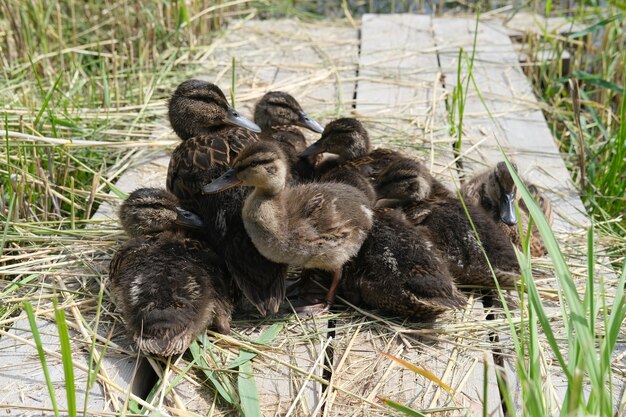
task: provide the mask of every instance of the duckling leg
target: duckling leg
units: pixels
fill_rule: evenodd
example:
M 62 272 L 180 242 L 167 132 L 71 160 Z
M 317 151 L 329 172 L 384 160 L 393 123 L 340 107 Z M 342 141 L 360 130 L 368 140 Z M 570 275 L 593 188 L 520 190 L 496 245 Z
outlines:
M 333 271 L 332 281 L 329 290 L 326 295 L 325 303 L 321 303 L 317 304 L 299 307 L 295 308 L 298 313 L 309 314 L 311 315 L 324 313 L 330 310 L 334 303 L 335 296 L 337 291 L 338 285 L 342 275 L 342 269 L 340 269 Z
M 340 268 L 334 271 L 333 270 L 333 275 L 331 285 L 329 290 L 326 296 L 326 305 L 323 311 L 328 311 L 333 305 L 339 282 L 341 278 L 342 274 L 342 269 Z

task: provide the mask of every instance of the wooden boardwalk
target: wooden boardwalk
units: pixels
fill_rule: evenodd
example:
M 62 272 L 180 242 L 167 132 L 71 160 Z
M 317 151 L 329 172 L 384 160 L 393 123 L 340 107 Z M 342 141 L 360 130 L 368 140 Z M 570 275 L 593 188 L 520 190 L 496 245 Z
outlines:
M 519 389 L 513 367 L 506 358 L 512 347 L 507 341 L 508 326 L 503 322 L 486 319 L 489 311 L 477 294 L 471 294 L 467 309 L 448 314 L 429 325 L 352 309 L 322 318 L 304 319 L 289 315 L 263 320 L 235 320 L 231 336 L 209 335 L 213 353 L 201 356 L 212 369 L 225 370 L 243 350 L 257 354 L 250 362 L 263 416 L 375 416 L 396 414 L 380 401 L 384 397 L 418 409 L 428 409 L 442 416 L 481 415 L 486 384 L 488 411 L 490 416 L 504 416 L 496 380 L 496 363 L 504 368 L 519 408 Z M 202 63 L 206 71 L 195 76 L 215 82 L 227 91 L 230 81 L 231 57 L 237 58 L 237 106 L 248 115 L 257 99 L 270 90 L 285 90 L 293 94 L 308 112 L 324 123 L 336 117 L 354 115 L 364 121 L 375 144 L 398 148 L 428 163 L 434 173 L 452 187 L 459 185 L 452 147 L 448 114 L 449 96 L 467 74 L 467 66 L 458 78 L 459 48 L 470 51 L 474 42 L 474 18 L 433 18 L 421 15 L 365 15 L 358 27 L 332 22 L 307 24 L 290 20 L 235 22 L 223 36 L 187 60 Z M 543 189 L 556 206 L 555 232 L 574 257 L 588 220 L 519 62 L 506 29 L 498 22 L 492 21 L 479 23 L 474 70 L 477 85 L 491 115 L 472 88 L 467 96 L 462 161 L 468 174 L 502 159 L 496 139 L 520 168 L 522 174 Z M 90 392 L 89 415 L 117 413 L 129 398 L 141 403 L 156 382 L 156 394 L 146 400 L 151 409 L 160 409 L 164 415 L 234 415 L 230 409 L 219 404 L 205 380 L 198 358 L 183 357 L 172 363 L 142 359 L 140 370 L 134 371 L 136 356 L 123 335 L 121 323 L 105 292 L 106 306 L 99 329 L 99 352 L 113 327 L 113 337 L 105 353 L 98 379 Z M 40 409 L 50 406 L 44 381 L 26 318 L 22 313 L 9 331 L 0 330 L 0 388 L 0 408 L 11 409 L 11 415 L 41 415 Z M 126 193 L 145 185 L 164 186 L 169 151 L 145 151 L 140 153 L 116 185 Z M 90 273 L 105 275 L 109 258 L 119 237 L 114 204 L 103 204 L 96 215 L 110 231 L 101 247 L 75 249 L 96 252 Z M 427 369 L 456 390 L 453 396 L 430 381 L 384 358 L 382 351 Z M 59 351 L 51 311 L 39 310 L 40 329 L 50 352 Z M 72 328 L 75 363 L 86 363 L 90 344 L 79 328 Z M 90 326 L 94 317 L 93 302 L 67 298 L 68 314 L 77 308 Z M 49 355 L 55 387 L 63 387 L 63 373 L 59 358 Z M 157 139 L 172 140 L 172 133 L 167 130 L 155 134 Z M 561 376 L 553 366 L 547 369 L 555 380 Z M 617 395 L 622 395 L 623 381 L 615 381 Z M 87 374 L 76 369 L 82 387 Z M 19 356 L 27 365 L 15 366 Z M 258 342 L 277 330 L 277 336 Z M 555 285 L 549 278 L 541 286 Z M 554 318 L 561 313 L 555 304 Z

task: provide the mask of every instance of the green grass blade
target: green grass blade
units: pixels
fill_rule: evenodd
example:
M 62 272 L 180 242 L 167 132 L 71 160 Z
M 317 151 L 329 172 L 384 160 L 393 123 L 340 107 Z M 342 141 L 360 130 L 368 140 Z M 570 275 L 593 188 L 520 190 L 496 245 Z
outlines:
M 572 39 L 576 39 L 585 36 L 598 30 L 617 19 L 619 15 L 615 15 L 608 18 L 602 20 L 579 31 L 569 34 L 568 38 Z
M 624 94 L 624 87 L 604 79 L 596 75 L 592 74 L 579 70 L 575 70 L 573 74 L 575 77 L 589 84 L 597 86 L 611 90 L 619 94 Z
M 412 417 L 425 417 L 425 415 L 419 411 L 415 410 L 403 405 L 386 398 L 378 397 L 384 404 L 396 410 L 401 412 L 405 415 Z
M 50 377 L 42 342 L 36 322 L 34 311 L 30 302 L 27 301 L 23 303 L 23 307 L 26 312 L 33 337 L 38 352 L 39 360 L 40 360 L 52 406 L 55 416 L 59 417 L 59 412 L 57 406 L 53 383 Z
M 284 327 L 284 323 L 275 323 L 269 327 L 259 336 L 255 342 L 256 344 L 265 345 L 269 344 L 281 332 Z M 241 350 L 240 353 L 236 359 L 228 365 L 228 369 L 233 369 L 238 367 L 244 363 L 254 358 L 257 354 L 249 351 Z
M 58 303 L 55 297 L 53 300 L 55 311 L 55 315 L 59 336 L 64 374 L 67 400 L 68 414 L 71 417 L 77 417 L 77 410 L 73 361 L 69 333 L 64 309 L 58 307 Z
M 260 404 L 256 383 L 253 373 L 252 363 L 248 361 L 239 366 L 238 384 L 238 388 L 242 411 L 244 417 L 261 417 Z
M 232 394 L 231 396 L 232 389 L 228 389 L 215 377 L 214 371 L 210 370 L 212 368 L 205 358 L 202 350 L 196 340 L 195 340 L 190 344 L 189 349 L 195 362 L 197 362 L 201 367 L 204 373 L 218 394 L 227 402 L 233 405 L 237 403 Z

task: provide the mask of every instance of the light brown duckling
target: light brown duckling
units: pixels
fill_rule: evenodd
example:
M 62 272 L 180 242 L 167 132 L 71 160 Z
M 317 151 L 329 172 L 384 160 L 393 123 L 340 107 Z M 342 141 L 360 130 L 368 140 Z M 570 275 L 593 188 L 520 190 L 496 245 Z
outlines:
M 493 279 L 482 251 L 460 200 L 434 179 L 425 167 L 417 161 L 405 160 L 392 163 L 378 178 L 376 189 L 378 196 L 388 204 L 393 203 L 403 211 L 410 223 L 427 227 L 439 249 L 445 254 L 449 270 L 458 282 L 463 284 L 493 286 Z M 511 286 L 519 275 L 519 268 L 513 248 L 508 238 L 485 211 L 477 206 L 467 205 L 467 209 L 489 260 L 495 272 L 500 285 Z
M 320 139 L 306 149 L 300 156 L 316 155 L 323 152 L 333 154 L 338 157 L 325 160 L 317 169 L 317 174 L 323 180 L 325 176 L 342 175 L 332 173 L 341 170 L 352 170 L 357 172 L 374 183 L 381 172 L 391 163 L 397 160 L 407 159 L 400 153 L 389 149 L 379 148 L 372 151 L 368 132 L 358 120 L 353 118 L 340 118 L 329 123 L 325 128 Z
M 443 258 L 443 254 L 437 249 L 429 230 L 425 227 L 411 225 L 402 214 L 394 210 L 378 209 L 374 213 L 374 223 L 369 235 L 363 244 L 357 256 L 349 261 L 344 268 L 341 289 L 354 304 L 360 300 L 369 306 L 385 309 L 397 314 L 423 319 L 435 317 L 448 310 L 466 305 L 466 299 L 456 288 Z
M 484 171 L 474 176 L 462 185 L 461 192 L 464 199 L 473 204 L 480 205 L 487 211 L 510 238 L 514 245 L 522 249 L 522 242 L 517 222 L 521 220 L 522 230 L 528 231 L 529 215 L 528 209 L 518 193 L 515 184 L 506 164 L 502 161 L 493 168 Z M 553 222 L 551 202 L 541 195 L 536 186 L 527 183 L 526 186 L 535 199 L 550 224 Z M 537 228 L 533 225 L 530 236 L 530 255 L 537 257 L 544 255 L 548 252 Z M 519 203 L 521 219 L 518 219 L 514 205 L 515 200 Z M 516 170 L 517 166 L 513 165 Z
M 297 183 L 314 179 L 316 157 L 300 157 L 300 153 L 304 151 L 307 146 L 306 139 L 298 127 L 303 127 L 320 134 L 324 128 L 304 112 L 295 98 L 286 92 L 272 91 L 265 94 L 255 106 L 254 121 L 262 128 L 261 139 L 276 142 L 286 156 L 290 166 L 291 178 Z
M 109 274 L 112 290 L 115 300 L 123 315 L 128 333 L 141 351 L 162 356 L 168 356 L 182 353 L 196 336 L 208 327 L 213 327 L 222 333 L 230 332 L 230 318 L 234 307 L 232 284 L 221 266 L 219 259 L 207 245 L 193 236 L 202 224 L 200 217 L 179 207 L 175 197 L 161 189 L 147 188 L 134 191 L 120 208 L 120 221 L 131 237 L 117 252 L 111 260 Z
M 175 131 L 184 141 L 173 152 L 168 171 L 167 188 L 179 198 L 185 207 L 199 214 L 205 222 L 204 234 L 206 239 L 226 264 L 230 274 L 245 295 L 256 307 L 261 315 L 277 312 L 285 294 L 286 266 L 272 262 L 261 255 L 246 233 L 241 216 L 241 211 L 248 189 L 238 188 L 212 195 L 203 194 L 201 188 L 227 171 L 237 155 L 248 144 L 259 141 L 260 128 L 237 113 L 228 103 L 222 91 L 214 84 L 197 80 L 187 80 L 178 87 L 169 102 L 170 121 Z
M 359 190 L 347 185 L 338 183 L 312 183 L 290 186 L 286 184 L 287 168 L 286 157 L 276 144 L 269 142 L 260 142 L 248 146 L 242 151 L 233 164 L 233 168 L 218 179 L 204 187 L 206 193 L 218 192 L 237 185 L 251 186 L 255 188 L 247 198 L 242 211 L 242 215 L 246 229 L 255 245 L 264 256 L 275 262 L 297 266 L 307 269 L 319 269 L 333 272 L 333 280 L 326 298 L 325 310 L 332 306 L 337 286 L 341 278 L 342 266 L 357 253 L 372 226 L 372 211 L 368 200 Z

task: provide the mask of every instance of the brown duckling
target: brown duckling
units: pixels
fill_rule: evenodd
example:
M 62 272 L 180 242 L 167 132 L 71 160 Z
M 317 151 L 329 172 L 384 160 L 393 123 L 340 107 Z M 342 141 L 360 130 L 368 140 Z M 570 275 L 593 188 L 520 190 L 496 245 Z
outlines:
M 487 211 L 510 238 L 517 247 L 522 248 L 522 241 L 519 231 L 518 220 L 522 222 L 522 230 L 528 231 L 529 215 L 528 209 L 517 193 L 517 188 L 505 162 L 501 161 L 493 168 L 484 171 L 474 176 L 461 186 L 461 193 L 466 202 L 482 206 Z M 550 201 L 541 195 L 536 186 L 532 184 L 526 184 L 528 189 L 535 199 L 550 224 L 552 223 L 552 209 Z M 530 236 L 530 255 L 537 257 L 544 255 L 548 252 L 537 228 L 533 225 Z M 518 219 L 514 205 L 515 200 L 519 203 L 521 219 Z M 513 165 L 517 172 L 517 167 Z
M 369 202 L 363 193 L 349 185 L 337 183 L 309 183 L 292 186 L 286 185 L 287 167 L 286 157 L 276 144 L 269 142 L 259 142 L 248 146 L 239 155 L 233 164 L 233 168 L 218 179 L 204 187 L 206 193 L 218 192 L 239 185 L 250 186 L 255 188 L 247 198 L 242 211 L 242 215 L 246 229 L 254 244 L 264 256 L 275 262 L 297 266 L 307 269 L 319 269 L 333 272 L 333 280 L 326 297 L 325 311 L 332 306 L 344 264 L 357 253 L 372 226 L 372 212 Z
M 381 172 L 391 163 L 396 160 L 407 159 L 400 153 L 389 149 L 379 148 L 372 151 L 368 132 L 356 118 L 340 118 L 329 123 L 325 128 L 320 139 L 305 150 L 300 156 L 306 156 L 318 154 L 324 152 L 337 155 L 337 157 L 326 160 L 317 168 L 318 175 L 322 180 L 325 175 L 337 175 L 330 172 L 334 170 L 354 170 L 369 180 L 374 183 Z
M 403 160 L 391 164 L 378 178 L 376 189 L 378 196 L 388 204 L 393 203 L 403 211 L 409 221 L 413 224 L 427 227 L 439 249 L 445 254 L 449 269 L 457 282 L 465 284 L 493 286 L 493 280 L 479 243 L 468 219 L 461 201 L 430 175 L 427 169 L 417 161 Z M 513 248 L 508 238 L 485 211 L 477 206 L 467 205 L 467 209 L 489 260 L 495 272 L 500 285 L 511 286 L 519 275 L 519 268 Z
M 176 198 L 164 190 L 151 188 L 135 190 L 120 208 L 120 221 L 131 237 L 112 258 L 109 273 L 113 295 L 125 319 L 127 330 L 140 350 L 157 355 L 166 356 L 182 353 L 196 336 L 208 327 L 215 327 L 220 333 L 228 333 L 230 329 L 230 320 L 234 302 L 231 285 L 215 253 L 203 242 L 193 237 L 194 232 L 202 223 L 200 217 L 193 213 L 178 208 Z
M 307 147 L 306 139 L 298 127 L 303 127 L 317 133 L 322 133 L 323 127 L 305 113 L 294 97 L 287 93 L 279 91 L 272 91 L 265 94 L 255 106 L 254 120 L 262 130 L 261 139 L 276 142 L 286 156 L 290 165 L 291 178 L 297 183 L 312 180 L 314 176 L 316 157 L 300 157 L 300 153 Z
M 241 210 L 248 190 L 244 188 L 231 189 L 217 195 L 203 195 L 201 187 L 226 172 L 243 147 L 260 139 L 254 132 L 261 132 L 258 126 L 242 117 L 230 107 L 222 91 L 214 84 L 197 80 L 182 82 L 169 101 L 170 121 L 174 129 L 184 140 L 173 152 L 168 171 L 167 188 L 179 198 L 185 207 L 201 215 L 205 223 L 205 238 L 223 259 L 232 277 L 248 299 L 256 306 L 261 315 L 277 312 L 285 294 L 286 267 L 270 261 L 261 255 L 246 233 L 241 216 Z
M 378 208 L 374 213 L 373 226 L 356 257 L 346 263 L 340 288 L 350 300 L 356 303 L 361 300 L 369 306 L 385 309 L 397 314 L 418 318 L 432 318 L 452 308 L 460 308 L 466 304 L 466 299 L 456 288 L 442 255 L 434 244 L 428 228 L 410 224 L 399 211 Z
M 222 91 L 215 85 L 201 80 L 188 80 L 179 85 L 169 101 L 169 115 L 171 124 L 176 133 L 184 140 L 173 152 L 168 169 L 166 188 L 177 196 L 185 207 L 201 215 L 206 222 L 210 241 L 219 244 L 225 235 L 232 217 L 239 218 L 239 212 L 246 194 L 240 190 L 233 190 L 218 196 L 205 197 L 201 191 L 201 186 L 225 172 L 244 145 L 260 140 L 255 132 L 260 132 L 260 128 L 237 113 L 228 103 Z

